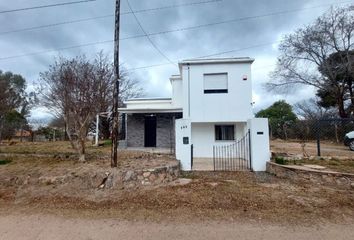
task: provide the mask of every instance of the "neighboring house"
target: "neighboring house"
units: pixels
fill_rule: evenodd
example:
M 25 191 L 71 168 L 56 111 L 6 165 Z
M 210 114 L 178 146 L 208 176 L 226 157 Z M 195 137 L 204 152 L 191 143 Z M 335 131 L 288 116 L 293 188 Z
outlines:
M 252 94 L 251 65 L 255 59 L 247 58 L 216 58 L 212 59 L 197 59 L 185 60 L 179 63 L 180 75 L 174 75 L 170 78 L 172 89 L 172 98 L 131 99 L 125 102 L 126 107 L 119 110 L 126 114 L 126 139 L 124 144 L 128 147 L 154 147 L 175 149 L 177 158 L 181 162 L 183 170 L 216 170 L 215 161 L 221 159 L 222 170 L 228 170 L 235 162 L 250 161 L 237 165 L 236 170 L 242 165 L 248 170 L 265 170 L 265 159 L 269 158 L 269 144 L 267 119 L 253 119 L 252 106 Z M 261 166 L 257 165 L 258 152 L 261 152 Z M 257 145 L 262 149 L 254 149 L 253 144 Z M 262 143 L 252 143 L 262 138 Z M 219 154 L 215 151 L 226 151 Z
M 31 141 L 32 137 L 32 135 L 31 131 L 23 130 L 16 130 L 13 137 L 14 140 L 25 141 Z

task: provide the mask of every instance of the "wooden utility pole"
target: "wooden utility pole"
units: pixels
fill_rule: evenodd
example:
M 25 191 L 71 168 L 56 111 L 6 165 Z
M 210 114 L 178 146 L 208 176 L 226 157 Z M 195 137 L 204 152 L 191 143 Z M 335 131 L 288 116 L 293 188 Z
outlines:
M 111 167 L 117 167 L 118 165 L 118 149 L 119 127 L 119 114 L 118 110 L 119 100 L 119 43 L 120 21 L 120 0 L 116 0 L 115 17 L 115 24 L 114 47 L 114 64 L 115 84 L 115 88 L 113 94 L 114 94 L 113 99 L 113 108 L 112 115 L 113 119 L 112 134 L 112 138 L 111 161 Z

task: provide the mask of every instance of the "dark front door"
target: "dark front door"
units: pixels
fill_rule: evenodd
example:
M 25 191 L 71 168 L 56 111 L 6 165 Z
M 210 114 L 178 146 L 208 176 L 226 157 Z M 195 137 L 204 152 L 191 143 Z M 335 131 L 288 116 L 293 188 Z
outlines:
M 145 141 L 145 147 L 156 147 L 156 116 L 145 116 L 145 133 L 144 137 Z

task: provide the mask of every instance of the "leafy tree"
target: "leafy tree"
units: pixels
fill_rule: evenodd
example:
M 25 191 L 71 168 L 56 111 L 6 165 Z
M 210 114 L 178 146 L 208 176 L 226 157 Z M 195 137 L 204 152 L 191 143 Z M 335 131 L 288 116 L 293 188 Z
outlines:
M 278 59 L 277 68 L 272 74 L 272 81 L 267 84 L 269 90 L 276 91 L 287 91 L 299 85 L 311 86 L 315 88 L 317 95 L 321 100 L 320 102 L 323 107 L 336 107 L 340 117 L 344 118 L 353 116 L 354 112 L 354 103 L 353 88 L 352 84 L 353 76 L 354 56 L 353 58 L 354 14 L 351 7 L 346 8 L 332 8 L 323 15 L 318 18 L 314 23 L 299 29 L 293 33 L 285 36 L 280 45 L 279 49 L 281 53 Z
M 3 126 L 4 126 L 3 133 L 3 138 L 10 140 L 14 135 L 17 130 L 28 129 L 29 129 L 28 124 L 26 119 L 22 114 L 15 110 L 11 110 L 5 114 Z
M 36 130 L 35 134 L 38 135 L 44 135 L 46 139 L 51 139 L 53 134 L 53 129 L 49 127 L 40 127 Z
M 48 139 L 54 141 L 54 136 L 57 140 L 57 138 L 62 138 L 63 136 L 63 132 L 56 129 L 56 127 L 52 127 L 48 126 L 46 127 L 39 127 L 35 132 L 36 135 L 44 135 L 46 139 Z
M 53 132 L 55 131 L 56 138 L 60 138 L 62 140 L 66 140 L 66 124 L 64 118 L 61 116 L 57 117 L 56 117 L 50 121 L 48 127 L 53 129 L 52 133 Z
M 273 137 L 287 138 L 287 128 L 292 124 L 294 124 L 297 119 L 297 118 L 292 109 L 292 106 L 287 103 L 283 100 L 281 100 L 276 102 L 266 109 L 259 111 L 256 115 L 256 117 L 264 118 L 268 118 L 272 136 Z
M 27 94 L 25 91 L 26 87 L 26 82 L 24 78 L 20 75 L 9 72 L 4 72 L 0 71 L 0 143 L 2 139 L 2 134 L 5 129 L 5 118 L 8 114 L 12 115 L 14 110 L 18 110 L 18 111 L 24 118 L 28 113 L 31 105 L 34 101 L 35 97 L 34 93 Z
M 352 50 L 347 52 L 337 52 L 332 54 L 320 65 L 319 70 L 326 80 L 323 88 L 318 90 L 317 94 L 321 99 L 319 102 L 321 106 L 328 108 L 333 107 L 337 107 L 341 117 L 348 117 L 353 116 L 354 110 L 354 87 L 353 83 L 354 79 L 354 51 Z

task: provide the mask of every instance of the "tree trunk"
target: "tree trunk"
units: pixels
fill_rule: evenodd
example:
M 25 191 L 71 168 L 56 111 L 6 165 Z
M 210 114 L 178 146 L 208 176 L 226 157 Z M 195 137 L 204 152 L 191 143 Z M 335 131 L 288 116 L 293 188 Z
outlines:
M 354 115 L 354 95 L 352 86 L 352 82 L 350 81 L 348 84 L 349 94 L 350 92 L 350 98 L 351 104 L 349 108 L 349 115 L 350 117 Z
M 348 115 L 346 111 L 345 112 L 344 102 L 342 97 L 338 98 L 337 99 L 338 108 L 339 112 L 339 116 L 342 118 L 348 118 Z
M 0 117 L 0 145 L 2 142 L 2 134 L 3 126 L 3 122 Z
M 79 160 L 79 162 L 85 162 L 85 138 L 81 138 L 77 141 L 79 141 L 78 144 Z
M 283 131 L 285 139 L 286 140 L 288 140 L 287 132 L 287 128 L 286 124 L 283 124 Z
M 104 139 L 109 139 L 110 137 L 111 132 L 110 129 L 111 122 L 110 120 L 106 118 L 102 118 L 100 121 L 100 128 L 101 126 L 100 132 Z
M 336 122 L 334 126 L 335 129 L 335 133 L 336 143 L 339 143 L 338 130 L 338 126 Z
M 66 121 L 63 122 L 65 123 L 64 130 L 64 141 L 67 141 L 68 139 L 68 134 L 67 125 Z
M 23 126 L 21 123 L 20 137 L 20 142 L 23 142 Z

